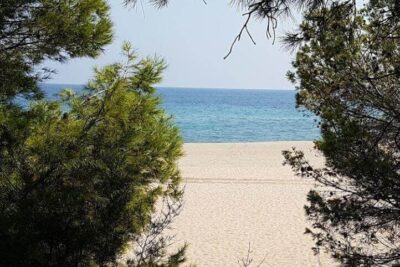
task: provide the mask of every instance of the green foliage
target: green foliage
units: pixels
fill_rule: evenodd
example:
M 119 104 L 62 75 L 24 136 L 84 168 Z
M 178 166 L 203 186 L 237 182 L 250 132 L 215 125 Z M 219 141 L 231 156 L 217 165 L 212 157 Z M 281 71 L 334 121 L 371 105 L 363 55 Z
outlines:
M 326 167 L 316 170 L 304 159 L 304 155 L 297 151 L 285 151 L 284 156 L 298 174 L 311 177 L 324 186 L 324 190 L 316 190 L 309 193 L 306 214 L 313 223 L 312 228 L 308 232 L 315 238 L 317 250 L 324 248 L 343 264 L 347 266 L 380 266 L 398 262 L 399 258 L 400 196 L 400 89 L 400 29 L 399 2 L 395 0 L 375 0 L 370 2 L 362 9 L 358 10 L 352 1 L 327 1 L 325 6 L 307 12 L 298 33 L 288 36 L 286 41 L 291 45 L 296 44 L 300 47 L 294 62 L 295 73 L 289 73 L 289 77 L 298 84 L 298 104 L 320 116 L 322 139 L 316 143 L 317 148 L 322 151 L 326 158 Z
M 129 44 L 123 45 L 127 60 L 126 64 L 117 63 L 97 70 L 95 79 L 89 83 L 84 93 L 79 94 L 67 89 L 60 93 L 61 101 L 51 102 L 44 100 L 36 82 L 47 78 L 53 71 L 46 69 L 38 70 L 38 66 L 46 59 L 61 61 L 77 57 L 96 57 L 112 39 L 109 6 L 105 0 L 3 0 L 0 5 L 0 221 L 0 266 L 72 266 L 115 265 L 117 257 L 134 241 L 147 232 L 153 231 L 152 215 L 157 199 L 164 199 L 179 203 L 182 192 L 178 189 L 180 177 L 176 167 L 176 159 L 181 155 L 181 140 L 177 130 L 160 107 L 160 101 L 152 85 L 159 82 L 165 66 L 163 60 L 148 58 L 138 61 Z M 175 266 L 184 260 L 185 246 L 170 256 L 165 251 L 166 242 L 159 242 L 145 248 L 159 256 L 153 259 L 143 258 L 142 262 L 163 266 Z M 23 97 L 31 100 L 28 107 L 22 108 L 15 104 L 15 97 Z M 172 215 L 178 215 L 173 208 Z
M 110 43 L 112 38 L 111 23 L 109 16 L 109 8 L 105 0 L 2 0 L 0 6 L 0 101 L 4 102 L 19 94 L 29 97 L 41 97 L 40 91 L 36 85 L 37 81 L 48 76 L 51 72 L 45 69 L 37 73 L 37 67 L 44 59 L 51 59 L 61 61 L 71 58 L 84 56 L 95 57 L 102 51 L 103 46 Z
M 165 65 L 161 60 L 149 58 L 138 60 L 128 44 L 124 48 L 128 61 L 124 64 L 117 63 L 96 70 L 95 76 L 82 95 L 69 90 L 61 92 L 61 101 L 52 102 L 42 101 L 33 102 L 27 111 L 17 107 L 2 105 L 0 111 L 0 240 L 0 266 L 77 266 L 102 265 L 115 262 L 118 255 L 124 252 L 127 244 L 139 237 L 150 221 L 157 200 L 161 198 L 179 199 L 182 193 L 179 189 L 180 176 L 175 162 L 181 155 L 182 142 L 177 129 L 160 106 L 160 98 L 156 96 L 152 84 L 160 82 Z M 181 251 L 171 261 L 178 263 L 183 260 Z

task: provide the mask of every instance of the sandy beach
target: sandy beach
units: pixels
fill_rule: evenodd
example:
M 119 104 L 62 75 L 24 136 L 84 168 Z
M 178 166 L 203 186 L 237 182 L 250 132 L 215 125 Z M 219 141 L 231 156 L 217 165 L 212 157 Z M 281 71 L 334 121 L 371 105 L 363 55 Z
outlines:
M 179 243 L 186 241 L 190 244 L 187 254 L 189 262 L 201 266 L 238 266 L 238 261 L 247 255 L 249 243 L 252 251 L 253 267 L 264 261 L 260 266 L 332 266 L 332 262 L 326 255 L 314 256 L 312 249 L 313 243 L 310 236 L 303 234 L 307 224 L 303 208 L 308 190 L 314 185 L 312 181 L 294 176 L 289 166 L 282 166 L 283 158 L 280 151 L 294 147 L 303 150 L 309 160 L 317 165 L 323 164 L 323 158 L 314 150 L 312 142 L 294 142 L 241 143 L 223 144 L 184 144 L 185 155 L 179 163 L 186 187 L 183 211 L 176 220 L 173 227 L 177 235 L 176 240 Z

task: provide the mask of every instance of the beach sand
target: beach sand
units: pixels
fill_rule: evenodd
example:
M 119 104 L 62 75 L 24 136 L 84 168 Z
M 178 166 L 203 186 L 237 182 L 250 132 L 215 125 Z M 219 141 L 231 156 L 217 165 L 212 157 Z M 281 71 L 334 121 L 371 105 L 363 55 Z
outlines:
M 332 262 L 327 255 L 314 256 L 312 249 L 313 243 L 310 236 L 303 234 L 308 224 L 305 217 L 303 207 L 306 203 L 306 194 L 313 186 L 313 181 L 295 176 L 289 166 L 282 166 L 283 158 L 281 151 L 294 147 L 303 150 L 312 163 L 319 165 L 323 164 L 323 157 L 313 150 L 313 142 L 288 142 L 245 143 L 223 144 L 184 144 L 185 155 L 179 162 L 185 186 L 184 208 L 173 224 L 177 245 L 187 241 L 189 245 L 187 253 L 189 263 L 193 263 L 199 266 L 238 266 L 238 261 L 246 256 L 250 244 L 254 267 L 264 260 L 260 266 L 332 266 Z

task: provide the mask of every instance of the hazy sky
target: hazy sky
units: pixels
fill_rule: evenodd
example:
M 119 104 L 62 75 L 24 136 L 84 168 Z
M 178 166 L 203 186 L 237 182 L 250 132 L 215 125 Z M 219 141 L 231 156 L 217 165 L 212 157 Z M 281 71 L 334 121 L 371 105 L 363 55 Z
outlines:
M 229 6 L 229 1 L 217 0 L 208 0 L 207 6 L 200 0 L 171 0 L 169 6 L 163 9 L 156 9 L 143 0 L 143 5 L 138 5 L 134 8 L 125 8 L 119 0 L 109 0 L 112 4 L 112 17 L 114 24 L 115 37 L 113 43 L 107 46 L 103 55 L 95 59 L 75 59 L 63 64 L 45 63 L 49 66 L 56 69 L 57 73 L 49 83 L 70 83 L 79 84 L 86 83 L 92 75 L 93 66 L 101 66 L 121 59 L 120 48 L 123 41 L 131 41 L 141 56 L 156 54 L 163 57 L 168 64 L 168 68 L 164 75 L 164 80 L 159 86 L 229 88 L 293 89 L 293 85 L 288 82 L 285 76 L 294 55 L 285 50 L 279 42 L 274 44 L 265 37 L 265 23 L 261 21 L 255 21 L 250 25 L 250 29 L 258 45 L 253 45 L 247 36 L 243 36 L 240 42 L 235 46 L 232 54 L 227 60 L 223 60 L 223 56 L 228 52 L 230 44 L 240 29 L 244 19 L 235 7 Z M 281 24 L 283 30 L 288 30 L 292 22 L 287 22 L 285 26 Z

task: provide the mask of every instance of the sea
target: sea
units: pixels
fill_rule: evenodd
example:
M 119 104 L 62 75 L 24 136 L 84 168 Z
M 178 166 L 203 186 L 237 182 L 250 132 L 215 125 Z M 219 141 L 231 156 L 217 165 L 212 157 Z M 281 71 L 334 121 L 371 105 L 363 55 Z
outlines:
M 163 105 L 167 113 L 171 115 L 175 123 L 180 129 L 185 142 L 194 143 L 218 143 L 241 142 L 288 141 L 310 141 L 320 138 L 320 133 L 318 127 L 318 117 L 303 110 L 297 109 L 295 103 L 295 90 L 228 89 L 198 88 L 173 88 L 159 87 L 157 92 L 163 100 Z M 40 84 L 48 99 L 55 99 L 58 92 L 64 88 L 71 88 L 77 91 L 83 90 L 84 85 L 58 84 Z

